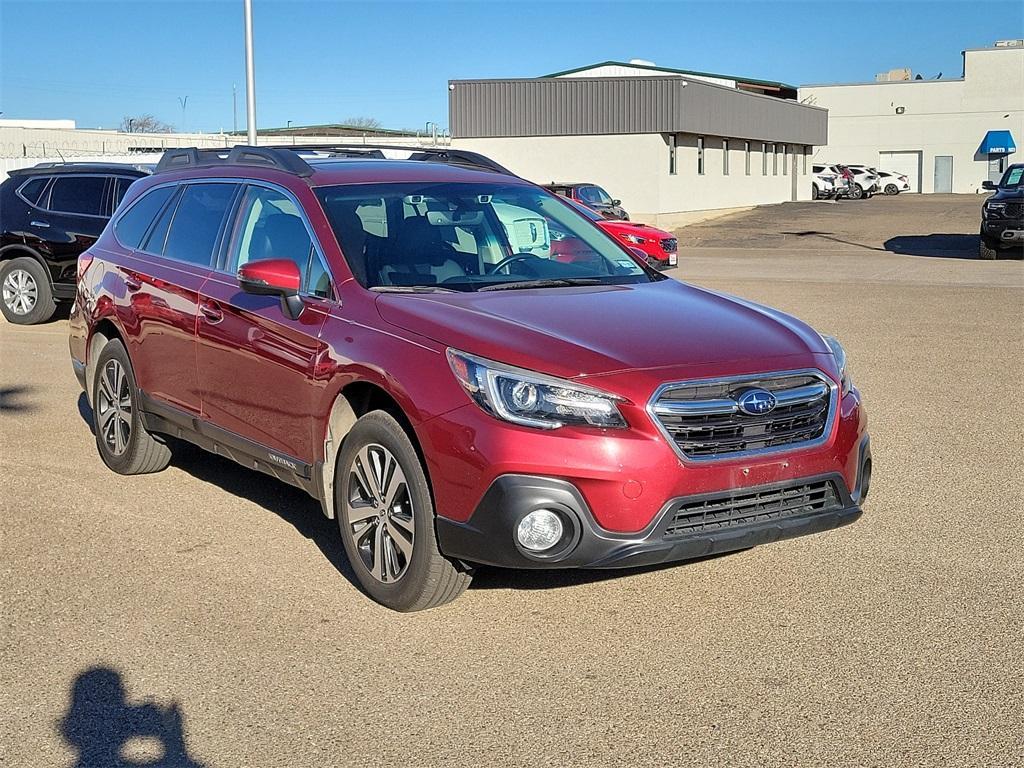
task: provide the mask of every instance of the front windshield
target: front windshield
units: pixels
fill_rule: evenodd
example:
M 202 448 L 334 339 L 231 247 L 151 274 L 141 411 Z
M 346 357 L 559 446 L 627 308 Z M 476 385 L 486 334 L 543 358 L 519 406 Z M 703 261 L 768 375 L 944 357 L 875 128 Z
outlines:
M 1016 165 L 1008 168 L 998 185 L 1003 188 L 1021 188 L 1024 184 L 1024 165 Z
M 316 191 L 354 276 L 365 287 L 378 290 L 444 290 L 467 291 L 651 282 L 664 278 L 643 266 L 563 200 L 532 186 L 431 182 L 319 187 Z

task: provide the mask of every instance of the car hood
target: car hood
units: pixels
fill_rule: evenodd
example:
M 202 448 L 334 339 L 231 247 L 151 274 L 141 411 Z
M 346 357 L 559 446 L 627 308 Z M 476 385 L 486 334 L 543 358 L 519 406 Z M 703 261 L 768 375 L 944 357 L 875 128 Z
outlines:
M 1024 187 L 1019 188 L 1001 188 L 996 191 L 996 193 L 989 198 L 990 200 L 1007 201 L 1011 201 L 1024 199 Z
M 668 279 L 640 285 L 570 287 L 469 293 L 383 294 L 375 302 L 384 321 L 447 346 L 502 362 L 566 378 L 604 374 L 622 370 L 695 366 L 710 363 L 828 354 L 829 350 L 818 334 L 801 321 L 770 308 Z
M 595 222 L 598 226 L 607 231 L 617 235 L 626 234 L 632 234 L 647 238 L 659 239 L 676 238 L 672 233 L 656 228 L 646 224 L 623 221 L 604 220 Z

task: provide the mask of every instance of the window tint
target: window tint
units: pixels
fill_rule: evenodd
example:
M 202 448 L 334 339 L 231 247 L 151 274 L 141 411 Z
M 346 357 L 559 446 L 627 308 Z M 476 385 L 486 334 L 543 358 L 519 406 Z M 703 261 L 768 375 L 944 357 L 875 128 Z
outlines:
M 117 220 L 114 227 L 117 238 L 123 245 L 133 248 L 139 248 L 142 240 L 154 219 L 174 191 L 174 187 L 169 186 L 153 190 L 143 196 L 125 213 Z
M 181 196 L 168 233 L 163 253 L 169 258 L 204 266 L 211 264 L 213 252 L 227 210 L 236 191 L 236 185 L 220 183 L 187 184 Z
M 42 193 L 51 177 L 36 177 L 23 184 L 19 190 L 20 196 L 31 204 L 37 204 Z
M 294 202 L 279 191 L 262 187 L 249 186 L 243 199 L 229 252 L 228 267 L 232 271 L 251 261 L 274 258 L 289 259 L 296 263 L 302 273 L 304 290 L 322 296 L 330 296 L 330 279 L 315 253 L 311 261 L 312 242 L 302 218 Z
M 51 189 L 49 209 L 53 211 L 76 214 L 101 215 L 103 208 L 103 194 L 108 177 L 98 176 L 74 176 L 57 176 Z
M 115 211 L 120 204 L 130 186 L 136 179 L 124 177 L 115 177 L 115 183 L 113 204 L 113 208 Z

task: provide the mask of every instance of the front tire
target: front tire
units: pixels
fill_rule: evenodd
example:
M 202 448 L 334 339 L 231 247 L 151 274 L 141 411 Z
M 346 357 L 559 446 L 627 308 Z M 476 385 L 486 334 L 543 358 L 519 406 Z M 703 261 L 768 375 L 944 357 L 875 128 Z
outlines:
M 108 342 L 100 351 L 95 368 L 93 383 L 93 415 L 95 435 L 98 451 L 105 464 L 113 471 L 125 475 L 145 474 L 161 471 L 168 466 L 171 456 L 170 449 L 164 440 L 146 431 L 138 404 L 138 391 L 129 357 L 122 341 L 115 339 Z
M 980 235 L 979 250 L 979 258 L 983 260 L 995 260 L 998 255 L 998 249 L 991 243 L 990 239 L 983 234 Z
M 468 587 L 472 577 L 440 553 L 435 533 L 433 504 L 429 484 L 418 455 L 409 437 L 395 418 L 383 411 L 373 411 L 359 418 L 345 438 L 337 459 L 335 473 L 335 509 L 342 540 L 349 561 L 361 586 L 374 600 L 395 611 L 410 612 L 436 607 L 452 601 Z
M 858 200 L 863 199 L 865 195 L 864 189 L 858 184 L 854 184 L 850 191 L 850 195 L 851 199 Z
M 48 276 L 45 270 L 35 259 L 28 257 L 20 257 L 3 263 L 0 267 L 0 310 L 9 323 L 27 325 L 42 323 L 52 317 L 56 307 Z
M 811 200 L 817 200 L 820 198 L 820 194 L 818 186 L 816 184 L 812 184 L 812 195 Z

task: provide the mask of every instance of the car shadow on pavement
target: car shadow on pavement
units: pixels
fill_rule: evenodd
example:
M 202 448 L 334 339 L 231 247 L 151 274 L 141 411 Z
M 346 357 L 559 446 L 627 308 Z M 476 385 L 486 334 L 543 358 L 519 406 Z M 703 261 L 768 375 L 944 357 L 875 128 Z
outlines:
M 168 442 L 172 451 L 171 465 L 191 475 L 200 481 L 214 485 L 230 494 L 247 500 L 275 514 L 293 526 L 299 533 L 313 542 L 333 566 L 355 587 L 359 586 L 345 553 L 335 521 L 325 517 L 318 502 L 302 491 L 263 474 L 243 467 L 228 459 L 206 451 L 185 441 L 169 438 Z M 83 392 L 78 399 L 79 414 L 94 434 L 92 410 Z
M 557 569 L 519 570 L 491 567 L 482 568 L 477 571 L 469 589 L 493 589 L 548 590 L 557 588 L 578 586 L 616 579 L 623 579 L 638 575 L 672 569 L 681 568 L 707 561 L 739 554 L 748 550 L 744 549 L 731 552 L 720 553 L 685 561 L 616 569 Z
M 978 234 L 944 234 L 934 233 L 927 235 L 909 235 L 893 237 L 884 242 L 884 249 L 890 252 L 905 255 L 961 259 L 978 259 L 979 239 Z
M 25 398 L 33 392 L 35 388 L 28 386 L 13 386 L 0 388 L 0 413 L 9 414 L 17 414 L 26 413 L 36 409 L 36 406 L 32 403 L 28 402 Z
M 179 705 L 175 702 L 165 707 L 155 703 L 128 704 L 121 673 L 108 667 L 97 666 L 80 673 L 73 684 L 71 702 L 67 712 L 57 725 L 60 735 L 78 753 L 74 768 L 128 768 L 142 766 L 161 768 L 203 768 L 203 764 L 189 756 L 185 741 L 183 719 Z

